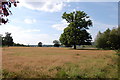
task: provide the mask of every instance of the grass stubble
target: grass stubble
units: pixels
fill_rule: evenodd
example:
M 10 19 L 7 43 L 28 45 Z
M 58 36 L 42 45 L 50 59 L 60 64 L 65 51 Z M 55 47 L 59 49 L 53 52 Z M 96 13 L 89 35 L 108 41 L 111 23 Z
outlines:
M 115 51 L 111 50 L 71 50 L 67 48 L 63 48 L 37 47 L 10 47 L 8 48 L 3 48 L 2 60 L 3 78 L 16 78 L 14 77 L 23 78 L 118 78 L 118 73 L 117 60 L 118 56 L 116 54 L 115 56 Z

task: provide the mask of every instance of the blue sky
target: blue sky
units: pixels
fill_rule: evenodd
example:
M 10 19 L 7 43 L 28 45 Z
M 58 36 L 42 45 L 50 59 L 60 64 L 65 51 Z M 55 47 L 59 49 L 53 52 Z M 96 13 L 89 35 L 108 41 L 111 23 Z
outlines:
M 92 36 L 94 42 L 95 37 L 99 31 L 103 32 L 104 31 L 108 28 L 112 29 L 113 27 L 117 27 L 118 21 L 118 3 L 116 2 L 62 2 L 58 3 L 46 2 L 24 2 L 24 4 L 18 4 L 20 5 L 16 8 L 14 7 L 11 9 L 13 13 L 14 14 L 9 17 L 10 21 L 6 25 L 2 25 L 2 29 L 0 32 L 0 34 L 5 34 L 3 33 L 8 32 L 12 33 L 13 38 L 15 43 L 20 43 L 34 45 L 32 44 L 36 45 L 39 43 L 37 42 L 42 42 L 44 44 L 52 44 L 53 40 L 59 40 L 59 38 L 65 27 L 67 27 L 68 23 L 64 20 L 62 18 L 62 14 L 65 12 L 69 13 L 77 10 L 78 11 L 83 11 L 89 15 L 91 20 L 93 21 L 93 25 L 89 30 L 89 32 Z

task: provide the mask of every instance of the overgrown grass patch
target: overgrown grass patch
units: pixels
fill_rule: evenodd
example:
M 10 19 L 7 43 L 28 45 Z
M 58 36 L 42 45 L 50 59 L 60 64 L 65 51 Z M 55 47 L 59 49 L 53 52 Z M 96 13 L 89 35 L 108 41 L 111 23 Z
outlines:
M 14 78 L 12 79 L 17 78 L 21 78 L 21 77 L 18 73 L 12 72 L 9 71 L 4 69 L 3 71 L 2 69 L 2 78 Z
M 115 55 L 115 51 L 109 50 L 72 50 L 65 48 L 31 48 L 33 47 L 27 48 L 18 47 L 20 48 L 8 47 L 10 48 L 5 48 L 3 51 L 3 67 L 5 70 L 3 73 L 5 78 L 10 77 L 17 78 L 15 77 L 26 78 L 78 78 L 76 79 L 85 78 L 117 78 L 118 76 L 118 67 L 117 65 L 118 61 L 118 57 L 119 56 Z

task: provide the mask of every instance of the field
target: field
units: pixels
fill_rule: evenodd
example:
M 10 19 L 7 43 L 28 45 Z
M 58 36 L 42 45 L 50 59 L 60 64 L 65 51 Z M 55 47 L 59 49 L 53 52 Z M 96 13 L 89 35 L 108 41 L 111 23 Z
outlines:
M 56 48 L 48 47 L 50 48 L 44 47 L 8 47 L 10 48 L 4 47 L 3 50 L 2 58 L 3 58 L 2 62 L 3 62 L 2 66 L 3 70 L 3 78 L 116 78 L 118 77 L 117 70 L 117 55 L 114 54 L 116 54 L 115 51 L 109 50 L 92 50 L 94 49 L 88 50 L 75 50 L 67 48 Z

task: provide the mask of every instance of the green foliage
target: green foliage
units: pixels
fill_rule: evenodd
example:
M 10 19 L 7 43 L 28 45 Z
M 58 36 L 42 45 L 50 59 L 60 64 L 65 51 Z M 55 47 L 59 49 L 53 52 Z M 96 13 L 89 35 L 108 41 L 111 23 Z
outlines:
M 28 47 L 26 45 L 17 43 L 14 43 L 13 46 L 17 46 Z
M 2 35 L 0 33 L 0 48 L 2 45 Z
M 88 78 L 97 78 L 95 79 L 100 78 L 107 78 L 112 76 L 117 77 L 116 73 L 115 75 L 111 74 L 111 72 L 110 71 L 114 69 L 112 68 L 116 68 L 117 69 L 115 66 L 117 65 L 110 66 L 112 65 L 106 65 L 105 67 L 101 68 L 95 68 L 97 67 L 91 68 L 92 67 L 88 68 L 84 69 L 84 70 L 80 68 L 80 66 L 76 64 L 70 63 L 68 63 L 62 67 L 61 67 L 60 71 L 59 69 L 56 75 L 56 77 L 63 78 L 73 78 L 77 79 Z
M 111 29 L 107 29 L 105 32 L 101 33 L 99 32 L 95 41 L 96 47 L 106 49 L 111 49 L 116 50 L 120 49 L 120 40 L 119 42 L 120 38 L 120 27 L 118 27 L 118 28 L 110 30 Z
M 120 58 L 120 49 L 116 50 L 116 56 L 117 54 Z
M 75 29 L 77 28 L 72 27 L 68 27 L 64 29 L 64 33 L 60 35 L 62 36 L 60 38 L 61 43 L 68 46 L 68 45 L 72 45 L 76 43 L 78 45 L 82 45 L 89 44 L 91 40 L 90 41 L 91 37 L 87 31 L 85 30 Z M 76 35 L 73 33 L 76 32 Z
M 6 32 L 5 34 L 6 34 L 4 38 L 1 34 L 0 37 L 0 46 L 9 46 L 7 47 L 12 46 L 20 46 L 27 47 L 27 46 L 23 44 L 15 43 L 13 41 L 13 37 L 12 39 L 11 33 Z
M 96 42 L 96 47 L 100 48 L 109 49 L 110 47 L 108 46 L 110 46 L 109 42 L 109 38 L 108 38 L 110 35 L 110 29 L 108 29 L 103 33 L 99 32 L 98 34 L 95 42 Z
M 14 0 L 2 0 L 4 1 L 1 0 L 0 3 L 0 26 L 3 22 L 5 25 L 8 21 L 9 20 L 4 18 L 12 14 L 12 11 L 11 13 L 10 9 L 12 5 L 12 4 L 16 7 L 17 7 L 17 3 L 20 3 L 18 1 Z
M 63 70 L 59 71 L 56 75 L 57 77 L 62 78 L 68 78 L 69 77 L 67 73 Z
M 6 33 L 5 37 L 2 37 L 2 46 L 9 46 L 7 47 L 12 46 L 13 46 L 13 42 L 14 44 L 13 39 L 13 37 L 12 39 L 11 33 L 6 32 L 5 35 Z
M 42 42 L 39 42 L 38 45 L 38 47 L 42 47 Z
M 2 72 L 2 76 L 3 80 L 5 78 L 10 78 L 14 80 L 16 80 L 20 78 L 21 78 L 19 74 L 17 74 L 14 72 L 10 72 L 6 70 L 3 70 Z
M 60 42 L 58 40 L 54 40 L 53 43 L 54 43 L 54 47 L 59 47 L 60 46 Z
M 75 11 L 77 12 L 72 12 L 67 14 L 66 12 L 63 14 L 62 18 L 66 20 L 69 24 L 67 28 L 65 28 L 63 34 L 62 33 L 60 37 L 60 41 L 63 45 L 67 46 L 71 46 L 74 45 L 74 49 L 76 49 L 76 45 L 81 45 L 85 44 L 83 45 L 90 44 L 92 37 L 91 39 L 91 35 L 87 32 L 87 29 L 89 29 L 89 26 L 92 26 L 92 22 L 89 18 L 89 16 L 87 16 L 87 14 L 82 11 Z
M 118 29 L 113 29 L 110 33 L 110 38 L 109 39 L 112 49 L 118 50 L 119 48 L 120 50 L 120 27 L 116 28 Z

